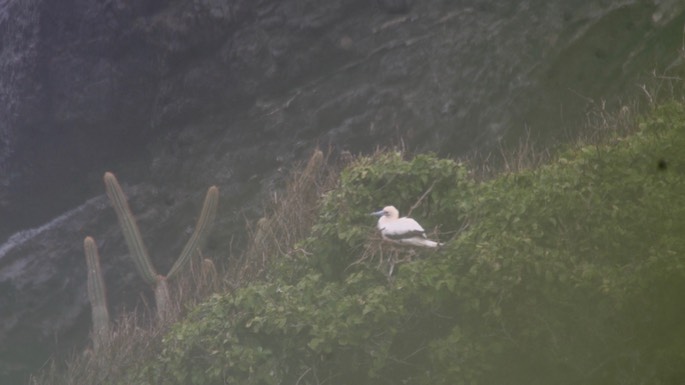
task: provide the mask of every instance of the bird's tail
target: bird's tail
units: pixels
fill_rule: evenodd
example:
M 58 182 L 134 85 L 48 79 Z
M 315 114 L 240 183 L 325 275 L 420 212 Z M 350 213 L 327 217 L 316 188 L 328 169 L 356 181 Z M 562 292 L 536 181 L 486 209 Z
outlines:
M 440 248 L 445 245 L 445 243 L 437 242 L 429 240 L 425 240 L 431 244 L 426 246 L 428 247 L 435 248 Z
M 415 237 L 416 238 L 411 238 L 402 240 L 402 243 L 407 243 L 416 246 L 432 248 L 437 248 L 441 247 L 445 244 L 434 241 L 428 239 Z

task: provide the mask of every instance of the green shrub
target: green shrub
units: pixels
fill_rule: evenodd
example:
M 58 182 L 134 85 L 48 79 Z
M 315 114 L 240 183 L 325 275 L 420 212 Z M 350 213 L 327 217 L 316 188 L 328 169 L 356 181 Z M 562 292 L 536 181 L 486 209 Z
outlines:
M 378 239 L 374 239 L 376 219 L 368 214 L 387 205 L 393 205 L 401 209 L 401 215 L 407 215 L 409 209 L 413 207 L 412 216 L 419 219 L 426 230 L 430 232 L 439 227 L 439 234 L 434 235 L 441 238 L 454 236 L 465 220 L 475 185 L 465 165 L 446 159 L 439 159 L 433 155 L 418 155 L 410 161 L 405 161 L 400 153 L 388 152 L 358 159 L 341 173 L 339 187 L 324 197 L 318 222 L 313 228 L 311 236 L 304 241 L 301 248 L 304 252 L 303 259 L 306 265 L 316 268 L 327 278 L 340 277 L 349 272 L 348 267 L 368 253 L 369 242 L 378 243 Z
M 685 381 L 685 322 L 685 193 L 685 107 L 669 104 L 642 121 L 640 131 L 626 139 L 617 137 L 613 144 L 582 147 L 560 153 L 555 161 L 540 168 L 502 175 L 486 182 L 475 182 L 464 165 L 425 154 L 406 161 L 396 152 L 358 159 L 341 174 L 339 186 L 323 198 L 316 225 L 294 252 L 277 260 L 268 282 L 255 283 L 232 293 L 212 297 L 165 337 L 160 355 L 130 373 L 129 383 L 202 384 L 315 384 L 327 383 L 406 384 L 673 384 Z M 408 211 L 447 245 L 438 251 L 415 251 L 382 245 L 375 232 L 375 220 L 366 214 L 389 203 Z M 386 256 L 409 257 L 390 279 L 378 266 Z

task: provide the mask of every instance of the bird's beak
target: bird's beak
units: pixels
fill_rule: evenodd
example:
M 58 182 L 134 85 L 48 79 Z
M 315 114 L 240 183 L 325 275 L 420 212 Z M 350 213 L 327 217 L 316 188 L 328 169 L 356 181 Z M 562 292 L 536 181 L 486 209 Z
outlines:
M 382 210 L 375 212 L 369 214 L 375 216 L 380 217 L 384 215 L 385 215 L 385 211 Z

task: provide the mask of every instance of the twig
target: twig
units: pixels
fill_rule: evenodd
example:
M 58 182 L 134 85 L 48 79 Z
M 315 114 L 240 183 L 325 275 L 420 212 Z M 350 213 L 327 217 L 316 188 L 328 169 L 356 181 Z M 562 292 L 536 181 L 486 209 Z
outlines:
M 431 192 L 434 187 L 436 183 L 435 179 L 430 187 L 426 190 L 413 206 L 408 210 L 407 216 L 410 216 L 413 210 L 419 206 L 419 205 L 426 196 Z
M 305 375 L 311 371 L 312 369 L 310 366 L 308 369 L 304 371 L 304 373 L 300 376 L 296 382 L 296 385 L 298 385 L 302 379 L 303 379 Z

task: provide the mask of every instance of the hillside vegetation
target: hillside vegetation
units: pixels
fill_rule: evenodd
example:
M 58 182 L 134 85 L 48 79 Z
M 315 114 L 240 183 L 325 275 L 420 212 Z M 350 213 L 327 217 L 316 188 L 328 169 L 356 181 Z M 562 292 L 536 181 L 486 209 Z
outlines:
M 600 143 L 563 150 L 544 166 L 497 175 L 483 180 L 464 164 L 426 154 L 407 159 L 392 151 L 356 159 L 342 171 L 336 187 L 319 198 L 312 229 L 291 248 L 272 251 L 267 276 L 232 291 L 212 296 L 164 335 L 158 352 L 128 368 L 125 376 L 107 383 L 133 384 L 528 384 L 679 384 L 685 381 L 685 107 L 670 103 L 652 112 L 628 138 L 614 137 Z M 447 244 L 437 251 L 397 247 L 379 240 L 371 212 L 390 203 L 420 221 L 432 236 Z

